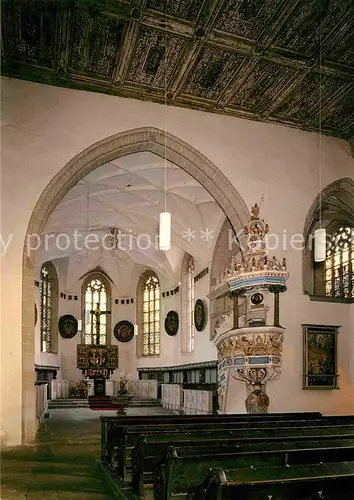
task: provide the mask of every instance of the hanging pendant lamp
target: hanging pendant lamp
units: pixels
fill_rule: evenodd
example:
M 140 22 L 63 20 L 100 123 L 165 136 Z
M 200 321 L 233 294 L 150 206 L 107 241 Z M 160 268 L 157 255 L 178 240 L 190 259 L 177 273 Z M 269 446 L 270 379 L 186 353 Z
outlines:
M 324 228 L 319 228 L 314 231 L 314 261 L 317 262 L 321 262 L 325 261 L 326 257 L 326 229 Z
M 165 251 L 170 249 L 171 247 L 171 213 L 167 212 L 161 212 L 159 218 L 159 249 Z

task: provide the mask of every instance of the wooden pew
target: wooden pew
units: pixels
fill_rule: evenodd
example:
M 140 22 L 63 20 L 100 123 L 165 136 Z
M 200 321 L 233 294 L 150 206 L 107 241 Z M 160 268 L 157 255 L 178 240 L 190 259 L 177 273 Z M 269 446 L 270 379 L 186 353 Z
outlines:
M 238 439 L 231 439 L 226 441 L 222 439 L 207 439 L 202 442 L 188 441 L 161 442 L 152 438 L 142 437 L 132 453 L 132 489 L 138 496 L 143 496 L 144 484 L 152 483 L 155 469 L 172 446 L 178 457 L 188 458 L 191 464 L 195 461 L 210 459 L 217 461 L 221 458 L 232 459 L 232 467 L 234 468 L 300 464 L 354 460 L 354 433 L 351 439 L 340 438 L 336 439 L 306 440 L 297 435 L 297 440 L 274 441 L 270 439 L 265 442 L 243 442 Z
M 324 436 L 331 438 L 336 437 L 336 432 L 331 428 L 340 423 L 346 423 L 347 438 L 353 435 L 353 430 L 348 427 L 351 422 L 354 426 L 354 417 L 331 417 L 329 426 L 328 419 L 315 412 L 311 413 L 253 415 L 199 416 L 162 416 L 136 417 L 101 417 L 102 437 L 101 462 L 109 469 L 122 479 L 126 479 L 128 456 L 128 450 L 136 445 L 142 433 L 149 436 L 153 436 L 163 441 L 177 439 L 180 433 L 187 439 L 199 441 L 211 436 L 215 439 L 229 439 L 238 437 L 242 439 L 264 441 L 272 437 L 278 440 L 291 435 L 294 439 L 299 431 L 306 439 L 315 439 L 319 427 Z M 299 430 L 306 426 L 306 432 Z M 344 431 L 338 428 L 337 433 Z M 278 430 L 282 428 L 282 435 Z
M 317 464 L 310 467 L 301 465 L 289 467 L 274 467 L 256 470 L 232 470 L 212 469 L 208 474 L 204 482 L 197 488 L 191 488 L 188 498 L 192 500 L 206 499 L 211 500 L 316 500 L 322 499 L 329 500 L 352 500 L 353 496 L 354 474 L 354 462 L 338 462 L 336 463 Z M 155 500 L 169 500 L 167 496 L 161 497 L 155 495 Z
M 295 426 L 290 422 L 272 422 L 263 421 L 256 424 L 252 427 L 248 422 L 203 424 L 196 429 L 194 424 L 180 424 L 176 426 L 167 426 L 162 424 L 158 426 L 142 426 L 119 429 L 118 437 L 112 439 L 107 460 L 110 467 L 114 469 L 113 460 L 116 464 L 117 474 L 125 480 L 127 468 L 128 450 L 136 446 L 142 434 L 154 438 L 155 442 L 159 441 L 164 443 L 175 442 L 181 439 L 193 441 L 202 441 L 209 438 L 227 440 L 234 439 L 251 442 L 265 442 L 271 440 L 275 442 L 281 441 L 285 438 L 296 439 L 300 436 L 304 439 L 318 439 L 319 435 L 325 439 L 332 439 L 338 436 L 349 437 L 354 436 L 354 424 L 345 426 L 325 425 L 325 423 L 311 426 L 311 422 L 303 422 L 297 421 Z
M 165 458 L 156 469 L 154 479 L 154 486 L 155 500 L 171 500 L 174 495 L 183 493 L 189 495 L 188 499 L 229 500 L 263 500 L 268 498 L 276 500 L 308 500 L 312 498 L 327 498 L 335 500 L 339 498 L 339 492 L 348 488 L 348 495 L 340 498 L 353 499 L 354 471 L 354 461 L 316 464 L 284 465 L 273 465 L 262 467 L 239 467 L 234 457 L 216 457 L 212 460 L 208 457 L 201 457 L 198 462 L 195 457 L 189 456 L 179 457 L 176 449 L 171 447 Z M 318 492 L 325 492 L 326 496 L 319 496 Z M 232 463 L 236 464 L 234 469 Z
M 209 415 L 187 416 L 168 415 L 163 417 L 159 416 L 139 417 L 101 417 L 101 461 L 105 464 L 111 465 L 114 448 L 121 450 L 124 456 L 124 450 L 127 446 L 128 434 L 138 435 L 134 442 L 134 438 L 130 438 L 135 445 L 139 436 L 141 427 L 158 428 L 162 431 L 171 426 L 177 430 L 177 424 L 179 431 L 186 430 L 188 425 L 194 428 L 196 424 L 201 425 L 207 425 L 208 423 L 212 426 L 216 424 L 218 428 L 223 425 L 239 422 L 240 426 L 245 426 L 264 421 L 269 422 L 277 421 L 280 426 L 282 421 L 287 422 L 294 421 L 298 422 L 315 421 L 320 422 L 322 417 L 320 413 L 316 412 L 308 412 L 304 413 L 293 413 L 289 414 L 279 413 L 263 415 L 249 415 L 241 414 L 217 416 Z

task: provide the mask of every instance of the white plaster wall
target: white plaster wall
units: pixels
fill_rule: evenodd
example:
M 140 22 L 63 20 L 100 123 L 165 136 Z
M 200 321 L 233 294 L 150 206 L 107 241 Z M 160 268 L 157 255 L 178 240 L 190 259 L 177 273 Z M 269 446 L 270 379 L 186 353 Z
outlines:
M 98 94 L 51 87 L 13 79 L 2 78 L 2 157 L 1 194 L 2 238 L 6 243 L 12 236 L 11 245 L 2 259 L 2 286 L 6 293 L 1 295 L 2 355 L 2 438 L 6 444 L 20 444 L 21 435 L 21 336 L 22 252 L 26 228 L 35 204 L 44 188 L 56 173 L 74 156 L 90 145 L 113 134 L 138 127 L 151 126 L 167 130 L 203 153 L 230 179 L 248 206 L 259 200 L 263 192 L 265 197 L 262 215 L 268 219 L 272 229 L 279 233 L 285 229 L 289 232 L 301 233 L 307 211 L 319 190 L 318 135 L 271 124 L 265 124 L 197 111 L 168 107 L 166 123 L 164 106 Z M 317 303 L 310 303 L 308 297 L 301 295 L 301 251 L 286 251 L 291 276 L 288 291 L 281 299 L 281 321 L 287 327 L 285 346 L 283 375 L 269 392 L 274 410 L 281 411 L 309 409 L 335 413 L 354 412 L 351 396 L 353 391 L 349 375 L 349 358 L 353 359 L 353 346 L 349 346 L 349 330 L 353 315 L 348 305 Z M 301 323 L 318 323 L 341 324 L 339 357 L 341 377 L 341 390 L 332 392 L 301 391 L 302 355 Z M 341 177 L 354 177 L 353 163 L 347 142 L 324 137 L 322 141 L 322 187 Z

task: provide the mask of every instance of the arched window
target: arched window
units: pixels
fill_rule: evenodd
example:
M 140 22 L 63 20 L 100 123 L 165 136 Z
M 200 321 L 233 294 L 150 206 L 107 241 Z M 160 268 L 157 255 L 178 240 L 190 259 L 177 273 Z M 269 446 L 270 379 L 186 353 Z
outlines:
M 182 333 L 182 352 L 188 353 L 194 351 L 195 341 L 194 314 L 195 289 L 194 274 L 194 261 L 193 257 L 187 254 L 184 259 L 182 266 L 182 320 L 183 324 Z
M 84 306 L 83 311 L 83 340 L 84 344 L 95 345 L 105 345 L 110 342 L 110 327 L 111 323 L 110 318 L 110 300 L 111 296 L 110 285 L 106 278 L 97 273 L 94 273 L 87 276 L 83 284 L 82 291 L 82 297 Z
M 332 236 L 327 248 L 327 253 L 325 265 L 325 292 L 326 296 L 334 297 L 349 298 L 354 297 L 354 229 L 349 227 L 342 227 Z
M 56 270 L 54 266 L 51 262 L 47 262 L 41 267 L 40 288 L 40 346 L 41 352 L 48 353 L 53 353 L 57 352 L 57 328 L 58 296 L 58 283 Z
M 138 293 L 137 302 L 139 322 L 139 332 L 141 332 L 138 355 L 147 356 L 160 355 L 160 286 L 158 278 L 153 271 L 146 271 L 141 277 L 138 284 Z
M 303 289 L 305 294 L 309 296 L 311 300 L 354 303 L 353 284 L 353 239 L 354 217 L 354 181 L 348 177 L 337 180 L 325 187 L 312 203 L 306 218 L 304 228 L 304 236 L 306 243 L 303 253 Z M 325 262 L 314 262 L 314 231 L 320 227 L 325 228 L 327 237 L 327 253 Z

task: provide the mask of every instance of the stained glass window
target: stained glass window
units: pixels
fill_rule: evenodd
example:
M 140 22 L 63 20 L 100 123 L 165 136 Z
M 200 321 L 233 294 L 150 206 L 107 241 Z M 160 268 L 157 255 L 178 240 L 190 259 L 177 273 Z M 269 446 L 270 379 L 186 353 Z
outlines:
M 354 297 L 354 229 L 349 227 L 341 227 L 338 232 L 333 235 L 331 240 L 327 246 L 327 253 L 325 265 L 325 295 L 338 298 L 349 298 Z
M 145 282 L 143 290 L 143 319 L 142 323 L 143 327 L 143 356 L 160 355 L 160 287 L 158 279 L 155 275 L 150 275 Z
M 52 331 L 53 303 L 54 299 L 53 294 L 53 278 L 51 269 L 47 266 L 43 265 L 41 270 L 40 293 L 40 325 L 41 347 L 41 352 L 52 352 Z
M 186 352 L 190 352 L 194 351 L 195 338 L 194 321 L 194 297 L 195 295 L 194 290 L 195 286 L 194 279 L 194 260 L 192 257 L 189 261 L 187 276 L 187 322 L 186 348 Z
M 107 291 L 105 285 L 97 277 L 88 282 L 85 292 L 84 328 L 84 344 L 106 345 L 107 341 Z

